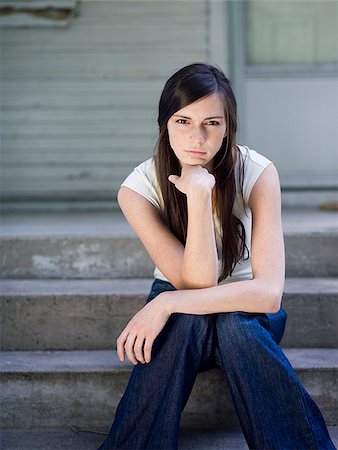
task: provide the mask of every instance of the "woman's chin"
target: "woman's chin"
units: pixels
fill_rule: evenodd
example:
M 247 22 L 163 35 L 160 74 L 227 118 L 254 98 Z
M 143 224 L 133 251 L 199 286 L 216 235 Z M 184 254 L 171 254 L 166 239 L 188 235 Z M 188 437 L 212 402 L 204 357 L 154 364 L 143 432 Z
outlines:
M 180 164 L 181 167 L 188 166 L 196 166 L 201 165 L 199 166 L 205 167 L 208 163 L 208 161 L 199 160 L 193 161 L 195 160 L 179 160 Z

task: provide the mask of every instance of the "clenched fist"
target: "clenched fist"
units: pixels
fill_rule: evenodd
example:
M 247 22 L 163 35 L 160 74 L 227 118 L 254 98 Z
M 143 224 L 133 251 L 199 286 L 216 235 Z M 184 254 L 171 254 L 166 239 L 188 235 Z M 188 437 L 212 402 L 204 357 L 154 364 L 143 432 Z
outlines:
M 192 192 L 201 191 L 207 191 L 211 192 L 215 184 L 215 177 L 205 168 L 200 165 L 184 165 L 181 170 L 181 176 L 173 175 L 169 175 L 168 180 L 175 185 L 178 190 L 187 195 Z

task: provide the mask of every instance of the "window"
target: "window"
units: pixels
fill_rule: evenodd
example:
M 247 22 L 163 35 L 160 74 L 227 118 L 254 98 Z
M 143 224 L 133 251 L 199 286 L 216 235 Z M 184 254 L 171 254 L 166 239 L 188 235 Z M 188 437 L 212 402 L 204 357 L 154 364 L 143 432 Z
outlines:
M 267 71 L 281 70 L 302 71 L 338 71 L 338 2 L 331 0 L 247 0 L 246 5 L 246 25 L 247 29 L 246 56 L 246 62 L 249 70 L 264 70 L 264 66 Z

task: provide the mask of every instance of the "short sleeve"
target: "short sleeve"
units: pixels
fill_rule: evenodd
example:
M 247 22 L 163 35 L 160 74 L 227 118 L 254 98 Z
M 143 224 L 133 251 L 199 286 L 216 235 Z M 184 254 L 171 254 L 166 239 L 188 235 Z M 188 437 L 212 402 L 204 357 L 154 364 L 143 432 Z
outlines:
M 261 174 L 268 165 L 273 163 L 269 159 L 253 150 L 249 149 L 246 146 L 247 151 L 244 162 L 244 168 L 243 193 L 245 203 L 248 204 L 250 194 L 254 185 Z
M 157 208 L 161 207 L 160 206 L 158 187 L 156 180 L 155 173 L 155 169 L 154 165 L 153 158 L 150 158 L 139 165 L 132 171 L 122 183 L 121 186 L 125 186 L 138 193 L 144 197 L 150 202 Z

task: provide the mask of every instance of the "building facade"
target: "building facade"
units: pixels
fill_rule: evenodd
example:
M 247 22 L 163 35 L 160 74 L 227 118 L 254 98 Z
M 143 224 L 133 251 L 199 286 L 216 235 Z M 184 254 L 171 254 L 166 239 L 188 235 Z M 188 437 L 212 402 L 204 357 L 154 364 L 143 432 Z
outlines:
M 336 199 L 338 187 L 338 2 L 329 0 L 291 1 L 250 0 L 246 1 L 199 0 L 159 1 L 75 1 L 71 0 L 31 1 L 13 1 L 1 2 L 1 123 L 2 200 L 4 209 L 49 208 L 78 205 L 111 207 L 121 182 L 136 165 L 153 155 L 157 137 L 157 105 L 165 80 L 179 68 L 193 62 L 207 62 L 219 65 L 232 80 L 239 106 L 239 143 L 247 145 L 273 160 L 279 171 L 285 204 L 313 204 Z

